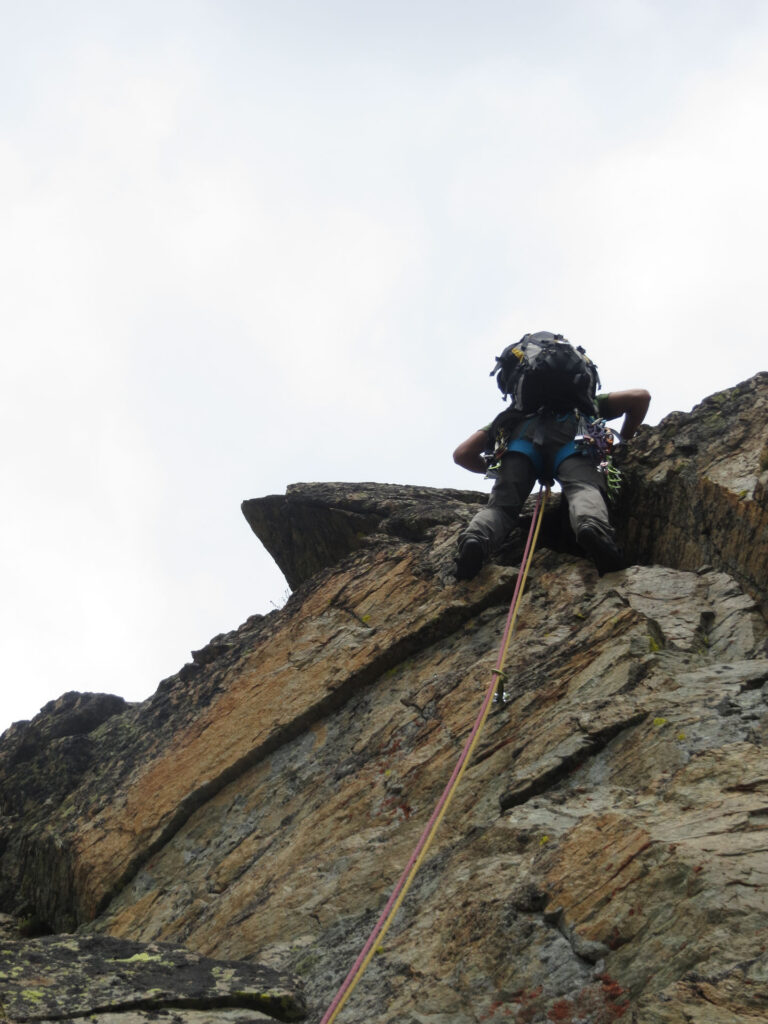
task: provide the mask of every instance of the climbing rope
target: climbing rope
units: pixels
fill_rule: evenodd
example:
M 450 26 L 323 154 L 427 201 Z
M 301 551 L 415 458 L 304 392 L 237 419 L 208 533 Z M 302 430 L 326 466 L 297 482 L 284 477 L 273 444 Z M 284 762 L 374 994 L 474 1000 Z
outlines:
M 393 920 L 424 859 L 476 745 L 494 699 L 497 687 L 501 687 L 504 677 L 503 669 L 538 536 L 549 487 L 542 485 L 538 495 L 522 560 L 508 614 L 493 677 L 474 725 L 454 770 L 405 868 L 367 941 L 319 1024 L 330 1024 L 334 1020 L 366 969 Z

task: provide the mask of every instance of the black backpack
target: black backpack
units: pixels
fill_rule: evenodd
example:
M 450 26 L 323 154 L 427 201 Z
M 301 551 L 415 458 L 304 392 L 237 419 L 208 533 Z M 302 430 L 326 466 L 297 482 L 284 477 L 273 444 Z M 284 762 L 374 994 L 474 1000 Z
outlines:
M 560 414 L 576 410 L 592 417 L 597 412 L 594 400 L 600 382 L 596 366 L 586 355 L 582 347 L 575 348 L 562 336 L 543 331 L 525 335 L 518 343 L 510 345 L 496 359 L 496 365 L 490 375 L 497 375 L 497 383 L 505 399 L 511 395 L 513 408 L 525 414 L 532 414 L 544 408 Z

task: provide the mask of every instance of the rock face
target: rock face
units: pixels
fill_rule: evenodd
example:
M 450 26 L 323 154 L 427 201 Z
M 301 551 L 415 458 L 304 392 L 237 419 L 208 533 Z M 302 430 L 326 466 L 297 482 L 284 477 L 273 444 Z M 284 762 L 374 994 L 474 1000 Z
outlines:
M 144 704 L 129 706 L 98 695 L 67 695 L 29 723 L 16 724 L 0 741 L 0 909 L 37 937 L 0 942 L 0 1018 L 12 1021 L 81 1018 L 127 1022 L 162 1013 L 172 1020 L 320 1019 L 363 944 L 449 777 L 491 679 L 524 534 L 468 585 L 452 579 L 454 540 L 482 494 L 371 484 L 310 484 L 244 503 L 243 511 L 296 590 L 285 608 L 214 639 Z M 626 483 L 616 520 L 633 567 L 601 578 L 564 535 L 557 501 L 552 499 L 507 666 L 509 702 L 491 713 L 474 757 L 409 896 L 338 1021 L 434 1024 L 556 1021 L 666 1024 L 763 1021 L 768 1015 L 768 586 L 768 373 L 640 432 L 622 466 Z M 85 994 L 79 1001 L 49 1001 L 54 951 Z M 151 979 L 124 975 L 111 996 L 108 961 L 151 965 Z M 194 978 L 198 988 L 173 990 L 173 976 Z
M 768 616 L 766 573 L 768 555 L 768 373 L 762 373 L 732 389 L 710 396 L 690 414 L 672 413 L 657 430 L 644 431 L 628 463 L 619 519 L 623 524 L 626 549 L 635 561 L 693 570 L 704 561 L 730 573 L 760 604 L 764 615 Z

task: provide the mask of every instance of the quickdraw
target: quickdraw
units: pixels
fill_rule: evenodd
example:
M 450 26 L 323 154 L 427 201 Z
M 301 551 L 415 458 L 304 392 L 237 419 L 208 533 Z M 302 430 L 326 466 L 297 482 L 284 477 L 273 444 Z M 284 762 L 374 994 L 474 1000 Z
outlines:
M 497 676 L 497 685 L 493 700 L 494 704 L 499 703 L 506 704 L 510 698 L 505 688 L 508 681 L 508 676 L 503 670 L 495 668 L 490 671 Z
M 614 430 L 607 426 L 605 419 L 584 419 L 581 423 L 581 434 L 575 440 L 576 451 L 589 455 L 594 458 L 599 472 L 605 475 L 607 492 L 610 499 L 614 501 L 618 494 L 622 483 L 621 473 L 613 461 L 613 447 L 617 436 Z

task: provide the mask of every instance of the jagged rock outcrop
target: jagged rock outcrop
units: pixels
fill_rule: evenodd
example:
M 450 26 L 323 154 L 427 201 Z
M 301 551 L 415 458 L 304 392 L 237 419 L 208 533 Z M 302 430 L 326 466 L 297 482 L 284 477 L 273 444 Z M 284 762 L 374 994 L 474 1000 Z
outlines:
M 509 662 L 509 703 L 491 715 L 472 763 L 401 913 L 339 1020 L 460 1024 L 479 1021 L 637 1021 L 641 1024 L 760 1021 L 768 1014 L 768 771 L 768 587 L 768 373 L 639 433 L 623 464 L 627 487 L 616 517 L 633 567 L 600 579 L 563 534 L 556 501 L 552 503 Z M 483 495 L 371 484 L 312 484 L 290 487 L 286 495 L 244 502 L 244 512 L 296 589 L 285 608 L 216 638 L 148 701 L 84 719 L 81 733 L 55 731 L 56 706 L 15 727 L 0 741 L 0 909 L 24 919 L 28 933 L 78 931 L 77 939 L 173 944 L 217 961 L 241 960 L 280 972 L 281 991 L 317 1022 L 361 947 L 449 776 L 488 683 L 515 578 L 521 538 L 468 585 L 452 581 L 454 537 Z M 80 734 L 88 756 L 57 773 L 57 744 Z M 108 1013 L 146 1011 L 128 995 Z M 223 1004 L 210 1004 L 208 1020 L 231 1020 Z M 258 1020 L 269 1008 L 240 1010 L 240 1020 Z
M 70 692 L 47 704 L 33 722 L 24 722 L 13 725 L 3 734 L 2 753 L 3 788 L 0 797 L 0 814 L 22 816 L 29 807 L 32 811 L 47 800 L 54 807 L 74 788 L 93 767 L 93 746 L 90 736 L 103 723 L 124 711 L 127 705 L 123 699 L 113 695 Z
M 655 430 L 643 430 L 624 469 L 625 483 L 617 518 L 623 529 L 625 545 L 632 561 L 695 570 L 703 561 L 730 573 L 761 605 L 764 616 L 768 616 L 768 491 L 768 373 L 763 372 L 731 389 L 709 396 L 690 413 L 673 413 Z
M 437 526 L 454 524 L 468 505 L 485 502 L 488 496 L 480 492 L 465 492 L 447 489 L 388 486 L 372 483 L 348 484 L 315 483 L 290 486 L 286 493 L 242 502 L 243 514 L 251 527 L 275 560 L 293 590 L 319 571 L 338 562 L 347 555 L 360 549 L 375 535 L 413 541 L 428 540 Z

